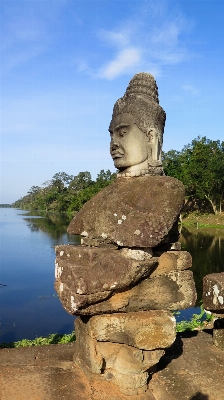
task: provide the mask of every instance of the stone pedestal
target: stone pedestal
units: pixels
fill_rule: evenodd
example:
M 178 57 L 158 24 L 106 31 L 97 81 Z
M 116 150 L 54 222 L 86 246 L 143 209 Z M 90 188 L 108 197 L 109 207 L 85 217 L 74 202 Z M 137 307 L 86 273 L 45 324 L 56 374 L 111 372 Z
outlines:
M 220 317 L 214 322 L 213 337 L 213 343 L 222 350 L 224 350 L 224 272 L 220 273 L 216 273 L 210 274 L 205 276 L 203 280 L 203 304 L 205 309 L 213 313 L 215 317 Z
M 214 324 L 213 335 L 213 343 L 222 350 L 224 351 L 224 318 L 219 318 L 221 319 L 216 320 Z
M 164 353 L 164 348 L 173 343 L 175 336 L 175 318 L 168 312 L 160 311 L 142 312 L 123 314 L 117 314 L 97 316 L 89 318 L 83 317 L 78 317 L 75 322 L 76 340 L 76 353 L 74 357 L 74 362 L 83 369 L 90 378 L 96 378 L 111 381 L 119 386 L 122 393 L 128 395 L 140 394 L 146 392 L 149 374 L 153 372 L 155 366 Z

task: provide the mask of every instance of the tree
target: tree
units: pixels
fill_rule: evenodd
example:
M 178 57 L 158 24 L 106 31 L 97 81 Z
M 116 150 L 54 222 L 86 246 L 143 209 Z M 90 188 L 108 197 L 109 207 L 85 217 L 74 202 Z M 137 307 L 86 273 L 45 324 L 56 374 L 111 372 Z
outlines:
M 101 188 L 105 187 L 106 186 L 110 183 L 116 179 L 116 173 L 111 173 L 110 169 L 105 172 L 104 170 L 101 170 L 99 174 L 97 175 L 96 184 Z
M 91 179 L 91 175 L 90 172 L 86 171 L 85 172 L 81 172 L 71 180 L 68 188 L 73 191 L 78 192 L 83 189 L 87 187 L 93 183 Z
M 182 165 L 183 161 L 181 155 L 182 155 L 181 152 L 175 150 L 171 150 L 166 153 L 162 152 L 162 159 L 164 171 L 166 175 L 171 176 L 177 179 L 182 180 Z
M 224 142 L 210 140 L 205 137 L 199 137 L 183 148 L 182 152 L 176 152 L 175 149 L 163 154 L 164 169 L 166 174 L 180 179 L 185 185 L 187 195 L 200 200 L 206 199 L 210 203 L 215 214 L 219 211 L 221 212 L 224 192 Z
M 30 194 L 34 195 L 38 193 L 41 189 L 41 187 L 37 186 L 32 186 L 27 193 Z

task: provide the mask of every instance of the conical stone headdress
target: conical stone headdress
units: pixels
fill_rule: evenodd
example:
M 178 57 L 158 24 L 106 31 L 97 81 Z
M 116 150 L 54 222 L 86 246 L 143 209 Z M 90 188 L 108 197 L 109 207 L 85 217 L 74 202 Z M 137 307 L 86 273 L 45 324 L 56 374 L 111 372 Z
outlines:
M 166 116 L 165 112 L 159 104 L 158 93 L 158 88 L 156 82 L 154 78 L 151 74 L 147 73 L 137 73 L 131 80 L 129 84 L 123 97 L 117 100 L 114 106 L 112 118 L 119 114 L 124 113 L 130 113 L 133 115 L 136 124 L 141 131 L 148 134 L 152 127 L 157 128 L 161 136 L 164 130 Z

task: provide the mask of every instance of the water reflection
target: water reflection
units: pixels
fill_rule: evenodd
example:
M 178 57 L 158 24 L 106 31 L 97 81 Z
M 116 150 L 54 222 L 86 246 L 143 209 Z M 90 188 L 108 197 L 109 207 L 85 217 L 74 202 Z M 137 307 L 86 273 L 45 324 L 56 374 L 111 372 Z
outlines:
M 40 231 L 45 232 L 55 241 L 59 244 L 66 243 L 77 244 L 81 244 L 81 238 L 77 235 L 71 235 L 67 233 L 67 228 L 69 224 L 70 220 L 65 214 L 59 214 L 39 212 L 30 212 L 22 215 L 26 216 L 23 219 L 27 222 L 27 226 L 32 232 L 36 232 Z M 63 241 L 62 239 L 66 239 Z
M 33 339 L 37 336 L 45 336 L 51 333 L 68 333 L 72 331 L 74 327 L 74 317 L 65 312 L 59 300 L 55 295 L 54 286 L 54 267 L 55 255 L 54 246 L 58 244 L 69 243 L 79 243 L 79 238 L 67 234 L 66 230 L 67 226 L 67 222 L 65 218 L 52 215 L 45 216 L 46 218 L 41 215 L 31 215 L 29 213 L 14 209 L 0 209 L 1 236 L 0 283 L 4 285 L 0 289 L 0 343 L 20 340 L 24 338 Z
M 198 297 L 196 306 L 199 306 L 202 296 L 203 285 L 202 282 L 204 276 L 211 273 L 218 273 L 224 271 L 224 231 L 220 229 L 210 229 L 202 228 L 198 229 L 188 228 L 182 227 L 181 238 L 180 238 L 183 250 L 187 250 L 192 256 L 192 269 L 196 285 L 197 293 Z

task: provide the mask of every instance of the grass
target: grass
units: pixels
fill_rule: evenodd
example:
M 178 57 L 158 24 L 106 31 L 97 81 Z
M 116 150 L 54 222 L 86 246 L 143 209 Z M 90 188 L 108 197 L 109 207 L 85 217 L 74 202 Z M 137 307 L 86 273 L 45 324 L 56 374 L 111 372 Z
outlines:
M 197 227 L 198 228 L 207 228 L 224 229 L 224 225 L 218 224 L 202 223 L 198 222 L 198 223 L 194 221 L 194 222 L 192 221 L 188 221 L 190 222 L 183 222 L 183 225 L 186 226 L 192 226 L 192 225 Z
M 203 213 L 205 214 L 197 212 L 194 212 L 190 213 L 186 216 L 183 215 L 183 225 L 186 226 L 194 226 L 198 228 L 205 228 L 220 229 L 224 229 L 224 213 L 219 213 L 215 215 L 213 214 Z
M 35 338 L 34 340 L 23 339 L 23 340 L 15 342 L 4 343 L 0 344 L 0 348 L 15 348 L 33 346 L 37 346 L 55 344 L 63 344 L 68 343 L 75 342 L 76 338 L 75 336 L 75 332 L 74 331 L 70 334 L 51 334 L 47 337 L 46 338 L 42 337 Z

